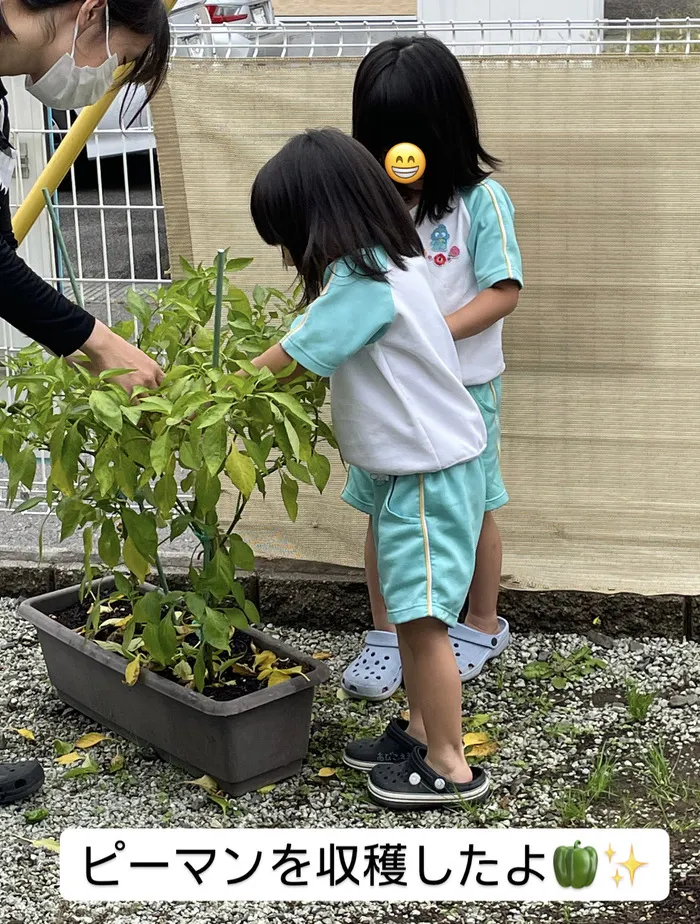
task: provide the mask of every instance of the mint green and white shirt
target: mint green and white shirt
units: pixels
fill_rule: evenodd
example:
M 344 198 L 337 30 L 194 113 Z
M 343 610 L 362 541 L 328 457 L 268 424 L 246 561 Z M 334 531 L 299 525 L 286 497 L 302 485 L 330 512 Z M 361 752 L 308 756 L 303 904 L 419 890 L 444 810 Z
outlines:
M 347 261 L 337 261 L 329 272 L 325 290 L 294 325 L 281 344 L 287 353 L 310 371 L 330 379 L 333 426 L 344 461 L 374 475 L 402 475 L 440 471 L 479 456 L 486 446 L 486 429 L 478 407 L 463 386 L 456 347 L 431 288 L 428 265 L 421 256 L 408 260 L 404 271 L 389 263 L 382 251 L 376 252 L 387 273 L 385 280 L 375 280 L 352 271 Z
M 499 282 L 512 279 L 522 286 L 523 280 L 521 256 L 515 235 L 513 204 L 503 187 L 492 179 L 488 179 L 467 190 L 462 190 L 452 203 L 454 209 L 437 223 L 426 220 L 416 227 L 423 243 L 430 271 L 432 289 L 444 315 L 448 315 L 465 306 L 481 292 Z M 503 319 L 478 335 L 459 341 L 457 346 L 464 385 L 486 384 L 501 375 L 505 368 L 502 341 Z

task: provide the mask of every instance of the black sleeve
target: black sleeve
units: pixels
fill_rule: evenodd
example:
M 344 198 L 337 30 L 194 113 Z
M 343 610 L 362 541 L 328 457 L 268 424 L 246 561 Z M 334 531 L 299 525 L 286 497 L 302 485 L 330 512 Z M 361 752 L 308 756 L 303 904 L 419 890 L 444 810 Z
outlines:
M 41 344 L 57 355 L 66 356 L 78 350 L 91 335 L 96 321 L 91 315 L 69 301 L 29 268 L 10 245 L 4 236 L 0 234 L 0 317 L 27 336 Z

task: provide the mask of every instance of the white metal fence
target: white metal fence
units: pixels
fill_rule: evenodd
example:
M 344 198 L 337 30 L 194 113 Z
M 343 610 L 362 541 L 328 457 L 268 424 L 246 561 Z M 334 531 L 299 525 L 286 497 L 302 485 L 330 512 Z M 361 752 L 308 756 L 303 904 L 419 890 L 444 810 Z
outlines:
M 53 198 L 86 308 L 111 325 L 122 317 L 127 290 L 152 288 L 169 281 L 169 260 L 150 113 L 138 125 L 123 132 L 118 123 L 98 129 L 90 145 L 91 160 L 83 155 Z M 345 18 L 341 21 L 324 19 L 284 21 L 265 27 L 252 26 L 231 33 L 228 42 L 205 25 L 194 39 L 189 28 L 185 53 L 194 57 L 322 57 L 363 56 L 376 44 L 394 35 L 431 34 L 443 40 L 455 53 L 476 55 L 591 54 L 693 54 L 700 48 L 700 20 L 609 21 L 605 20 L 546 20 L 451 22 L 433 22 Z M 71 123 L 59 128 L 51 112 L 42 113 L 15 80 L 11 82 L 13 142 L 20 154 L 13 192 L 14 205 L 20 203 Z M 31 232 L 21 252 L 37 271 L 71 298 L 70 283 L 48 224 L 43 218 Z M 15 351 L 26 341 L 16 332 L 0 321 L 0 358 Z M 175 46 L 184 51 L 175 29 Z M 205 166 L 215 177 L 216 163 Z M 3 488 L 3 473 L 0 465 L 0 496 Z M 133 149 L 142 148 L 143 152 L 135 156 Z

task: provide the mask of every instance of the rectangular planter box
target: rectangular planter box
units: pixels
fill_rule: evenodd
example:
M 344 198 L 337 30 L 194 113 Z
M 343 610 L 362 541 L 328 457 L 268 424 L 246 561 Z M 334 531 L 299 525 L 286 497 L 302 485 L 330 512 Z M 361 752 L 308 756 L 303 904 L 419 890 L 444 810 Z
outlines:
M 236 796 L 297 774 L 308 750 L 314 687 L 329 678 L 327 666 L 252 628 L 248 632 L 257 645 L 304 666 L 306 676 L 293 676 L 289 681 L 228 702 L 217 702 L 144 669 L 134 687 L 124 684 L 125 660 L 61 625 L 53 616 L 79 602 L 79 586 L 37 596 L 22 603 L 18 613 L 37 629 L 49 676 L 61 700 L 102 725 L 139 744 L 151 746 L 162 758 L 197 776 L 204 774 L 212 776 L 226 793 Z

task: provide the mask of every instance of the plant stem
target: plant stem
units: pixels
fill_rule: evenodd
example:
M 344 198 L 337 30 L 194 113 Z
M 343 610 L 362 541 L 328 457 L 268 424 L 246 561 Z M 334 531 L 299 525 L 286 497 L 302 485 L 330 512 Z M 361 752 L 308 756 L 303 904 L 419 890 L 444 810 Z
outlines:
M 160 581 L 161 587 L 165 594 L 169 594 L 169 588 L 166 576 L 163 567 L 162 562 L 158 553 L 156 553 L 155 560 L 156 566 Z
M 53 227 L 54 232 L 61 254 L 65 266 L 72 286 L 76 302 L 81 308 L 84 308 L 84 303 L 67 249 L 58 218 L 49 190 L 45 187 L 42 191 L 45 201 L 47 210 Z
M 225 278 L 226 254 L 225 250 L 221 249 L 217 252 L 216 263 L 217 272 L 216 283 L 216 291 L 214 313 L 214 339 L 212 363 L 214 368 L 219 368 L 220 364 L 220 349 L 224 282 Z

